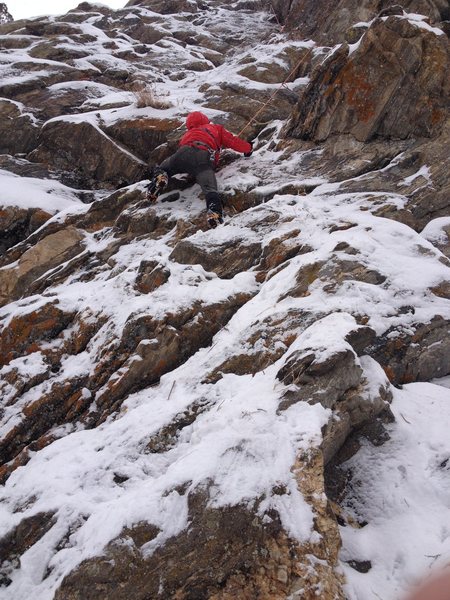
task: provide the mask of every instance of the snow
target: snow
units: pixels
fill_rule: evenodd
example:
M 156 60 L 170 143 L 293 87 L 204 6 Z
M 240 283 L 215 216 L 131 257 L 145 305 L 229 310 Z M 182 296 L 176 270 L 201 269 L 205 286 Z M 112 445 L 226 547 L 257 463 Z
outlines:
M 450 216 L 445 217 L 440 217 L 433 220 L 426 225 L 422 231 L 421 234 L 424 238 L 433 243 L 446 243 L 448 240 L 448 236 L 445 230 L 450 230 Z
M 342 566 L 347 579 L 346 592 L 350 600 L 395 600 L 403 596 L 407 589 L 433 571 L 438 571 L 447 564 L 450 556 L 450 480 L 449 476 L 450 442 L 448 427 L 450 420 L 450 390 L 431 383 L 417 383 L 404 386 L 402 390 L 394 390 L 392 409 L 397 422 L 386 427 L 391 438 L 380 447 L 375 447 L 366 441 L 359 452 L 343 466 L 352 473 L 352 492 L 347 495 L 344 508 L 357 522 L 368 521 L 362 528 L 340 527 L 344 548 L 341 554 Z M 350 560 L 371 561 L 372 567 L 368 573 L 359 573 L 347 564 Z
M 76 191 L 54 180 L 45 180 L 29 177 L 20 177 L 0 168 L 0 206 L 5 207 L 10 206 L 14 206 L 25 209 L 32 208 L 40 208 L 52 215 L 66 209 L 76 208 L 82 202 L 78 199 Z
M 66 436 L 35 455 L 25 469 L 19 469 L 10 477 L 3 495 L 0 535 L 18 519 L 45 511 L 56 511 L 57 525 L 25 554 L 20 574 L 15 575 L 9 590 L 17 599 L 26 597 L 32 592 L 42 599 L 49 598 L 57 582 L 84 558 L 98 554 L 109 541 L 120 533 L 123 527 L 147 519 L 161 529 L 160 535 L 144 548 L 144 553 L 151 554 L 157 546 L 187 527 L 187 494 L 181 495 L 174 489 L 185 484 L 190 491 L 210 480 L 212 487 L 211 507 L 252 501 L 264 494 L 268 497 L 259 510 L 264 511 L 271 507 L 280 509 L 286 530 L 299 540 L 307 540 L 310 535 L 313 515 L 297 488 L 291 467 L 295 459 L 295 447 L 308 448 L 312 442 L 320 439 L 320 430 L 327 420 L 327 412 L 319 405 L 298 404 L 277 417 L 278 395 L 274 390 L 275 366 L 253 377 L 226 375 L 217 386 L 199 384 L 193 374 L 205 358 L 206 350 L 170 375 L 163 377 L 158 388 L 133 395 L 128 400 L 120 418 L 90 431 L 79 431 Z M 141 453 L 147 439 L 179 412 L 198 400 L 200 389 L 203 401 L 210 409 L 199 416 L 192 425 L 184 428 L 177 446 L 161 454 Z M 56 535 L 82 519 L 86 520 L 71 537 L 71 546 L 50 556 L 47 549 Z M 26 497 L 34 499 L 23 514 L 7 516 L 7 507 L 21 506 Z M 288 485 L 290 494 L 281 499 L 271 495 L 272 488 L 282 482 Z M 130 479 L 120 486 L 113 483 L 114 471 Z M 51 575 L 41 582 L 39 574 L 51 567 Z
M 431 183 L 431 172 L 428 166 L 426 165 L 422 165 L 418 171 L 412 175 L 408 177 L 407 177 L 401 182 L 397 185 L 408 185 L 415 181 L 417 178 L 421 177 L 425 179 L 430 183 Z

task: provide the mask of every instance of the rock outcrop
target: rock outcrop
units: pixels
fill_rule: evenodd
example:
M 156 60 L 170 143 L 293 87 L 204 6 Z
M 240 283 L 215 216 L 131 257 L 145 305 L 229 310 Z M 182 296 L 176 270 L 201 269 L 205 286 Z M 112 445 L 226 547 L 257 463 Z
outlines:
M 425 27 L 422 21 L 412 22 L 401 15 L 377 18 L 370 26 L 355 49 L 344 44 L 318 67 L 300 101 L 296 112 L 286 130 L 287 135 L 321 142 L 337 134 L 350 134 L 360 141 L 367 142 L 375 138 L 396 139 L 431 137 L 439 134 L 447 117 L 450 104 L 450 84 L 447 76 L 450 60 L 448 40 L 440 29 L 430 30 Z
M 361 1 L 349 0 L 295 0 L 288 2 L 281 0 L 273 0 L 272 5 L 278 17 L 289 30 L 297 30 L 303 38 L 311 38 L 322 44 L 331 45 L 345 41 L 345 36 L 361 35 L 368 23 L 382 11 L 386 15 L 403 11 L 427 16 L 432 23 L 438 23 L 450 19 L 450 9 L 446 0 L 365 0 Z

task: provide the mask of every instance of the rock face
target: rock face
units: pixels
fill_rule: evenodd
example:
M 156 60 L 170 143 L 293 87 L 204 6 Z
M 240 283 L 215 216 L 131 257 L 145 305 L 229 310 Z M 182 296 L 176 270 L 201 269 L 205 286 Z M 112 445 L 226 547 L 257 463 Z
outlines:
M 450 102 L 450 84 L 446 74 L 449 67 L 450 57 L 447 38 L 443 33 L 428 31 L 402 17 L 392 16 L 375 20 L 364 35 L 356 50 L 349 52 L 349 48 L 344 45 L 321 65 L 314 74 L 299 103 L 298 108 L 286 130 L 287 135 L 319 141 L 323 141 L 333 135 L 349 133 L 362 142 L 376 138 L 399 139 L 434 136 L 440 132 L 447 115 Z
M 312 0 L 295 0 L 288 2 L 281 0 L 274 0 L 272 4 L 278 17 L 289 30 L 298 30 L 304 38 L 310 38 L 327 45 L 343 42 L 345 35 L 354 24 L 370 21 L 382 11 L 386 14 L 398 12 L 399 7 L 409 13 L 414 13 L 427 16 L 433 24 L 450 19 L 449 7 L 447 0 L 365 0 L 361 1 L 351 0 L 321 0 L 317 2 Z
M 132 0 L 120 11 L 86 1 L 64 15 L 1 24 L 0 186 L 7 190 L 0 199 L 0 477 L 3 526 L 0 539 L 0 584 L 14 600 L 54 598 L 58 600 L 121 599 L 235 600 L 344 600 L 347 594 L 342 573 L 339 495 L 330 490 L 338 478 L 341 458 L 355 451 L 360 435 L 382 444 L 396 386 L 450 375 L 450 156 L 450 55 L 446 24 L 448 3 L 443 0 L 406 0 L 399 5 L 382 0 L 273 1 L 278 24 L 256 0 Z M 155 204 L 145 195 L 149 167 L 172 153 L 182 133 L 185 114 L 200 110 L 255 144 L 252 158 L 225 152 L 218 175 L 226 224 L 210 231 L 205 224 L 204 199 L 192 181 L 174 178 Z

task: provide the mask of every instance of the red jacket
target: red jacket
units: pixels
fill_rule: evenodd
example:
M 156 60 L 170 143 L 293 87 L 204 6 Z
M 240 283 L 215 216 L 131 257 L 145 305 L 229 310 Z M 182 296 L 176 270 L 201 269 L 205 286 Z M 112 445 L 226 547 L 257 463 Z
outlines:
M 208 148 L 215 153 L 215 161 L 217 164 L 221 148 L 230 148 L 238 152 L 247 153 L 252 151 L 252 147 L 250 143 L 235 136 L 222 126 L 211 123 L 206 115 L 197 111 L 189 114 L 186 121 L 187 132 L 182 138 L 180 142 L 180 147 L 185 145 L 208 149 Z

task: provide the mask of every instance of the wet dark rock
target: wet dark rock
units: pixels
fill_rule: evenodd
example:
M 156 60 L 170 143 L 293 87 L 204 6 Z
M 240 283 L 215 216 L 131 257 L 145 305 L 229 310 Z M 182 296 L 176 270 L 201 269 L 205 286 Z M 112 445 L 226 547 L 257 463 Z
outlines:
M 351 561 L 347 561 L 347 564 L 355 570 L 360 573 L 367 573 L 371 570 L 372 566 L 372 565 L 371 561 L 370 561 L 349 560 Z

